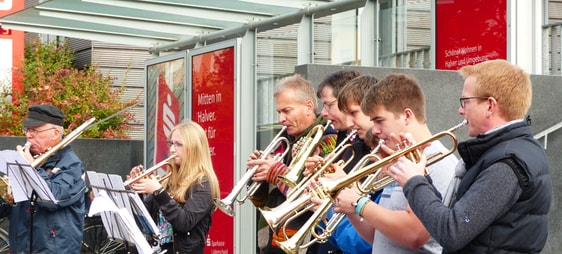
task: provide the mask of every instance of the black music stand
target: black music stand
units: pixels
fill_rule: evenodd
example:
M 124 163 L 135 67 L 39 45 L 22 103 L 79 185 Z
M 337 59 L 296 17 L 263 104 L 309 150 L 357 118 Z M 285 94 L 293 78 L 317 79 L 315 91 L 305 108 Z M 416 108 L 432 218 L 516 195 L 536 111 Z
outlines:
M 12 187 L 15 203 L 29 200 L 30 204 L 29 239 L 29 252 L 33 253 L 33 228 L 35 208 L 36 202 L 40 201 L 41 202 L 54 204 L 58 203 L 47 184 L 39 174 L 23 157 L 19 158 L 16 156 L 15 162 L 6 162 L 6 172 L 10 181 L 10 186 Z
M 93 192 L 95 197 L 90 206 L 89 217 L 96 213 L 100 213 L 104 227 L 107 232 L 109 237 L 123 241 L 128 249 L 129 243 L 134 243 L 139 253 L 159 253 L 159 250 L 154 250 L 143 235 L 147 234 L 154 238 L 159 238 L 160 234 L 156 225 L 150 216 L 138 194 L 131 191 L 125 190 L 121 176 L 112 174 L 98 173 L 91 171 L 87 171 L 86 174 L 87 183 Z

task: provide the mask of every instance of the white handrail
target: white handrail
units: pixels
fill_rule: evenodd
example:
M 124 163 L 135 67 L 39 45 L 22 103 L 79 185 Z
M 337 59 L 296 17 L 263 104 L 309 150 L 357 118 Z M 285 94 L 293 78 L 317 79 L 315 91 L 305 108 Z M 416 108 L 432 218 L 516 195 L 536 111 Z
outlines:
M 535 135 L 535 139 L 539 139 L 544 137 L 544 148 L 546 151 L 547 147 L 548 135 L 549 134 L 559 129 L 562 128 L 562 122 L 561 122 L 557 124 L 556 124 L 549 128 Z

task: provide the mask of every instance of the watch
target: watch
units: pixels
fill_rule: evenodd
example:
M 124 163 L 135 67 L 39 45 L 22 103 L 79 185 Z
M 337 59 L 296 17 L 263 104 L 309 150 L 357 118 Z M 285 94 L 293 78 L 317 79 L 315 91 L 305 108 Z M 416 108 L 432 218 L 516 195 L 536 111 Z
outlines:
M 160 187 L 160 188 L 156 190 L 153 192 L 153 196 L 157 196 L 158 195 L 164 190 L 163 187 Z

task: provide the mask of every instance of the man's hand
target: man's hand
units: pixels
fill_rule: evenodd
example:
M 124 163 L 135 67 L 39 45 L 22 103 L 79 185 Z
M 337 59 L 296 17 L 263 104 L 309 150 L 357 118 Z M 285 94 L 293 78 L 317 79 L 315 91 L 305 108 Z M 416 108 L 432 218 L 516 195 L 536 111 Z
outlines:
M 352 205 L 361 197 L 361 196 L 356 188 L 348 188 L 341 190 L 335 199 L 335 205 L 334 212 L 339 212 L 347 214 L 354 214 L 355 212 L 355 206 Z
M 426 155 L 422 154 L 418 163 L 415 163 L 404 157 L 400 157 L 395 163 L 388 167 L 387 174 L 393 178 L 402 186 L 411 178 L 414 176 L 419 175 L 424 176 L 427 160 Z
M 307 160 L 305 163 L 305 169 L 303 173 L 304 176 L 307 177 L 315 173 L 320 167 L 324 161 L 324 160 L 321 156 L 315 155 L 307 158 Z
M 23 146 L 19 145 L 16 146 L 16 151 L 18 151 L 29 163 L 33 163 L 34 161 L 33 155 L 31 153 L 31 144 L 32 143 L 28 142 Z
M 261 158 L 262 153 L 263 152 L 255 150 L 249 157 L 247 161 L 247 168 L 249 169 L 255 167 L 253 166 L 258 166 L 258 167 L 251 179 L 255 182 L 261 182 L 266 180 L 267 176 L 268 173 L 271 167 L 277 162 L 273 157 L 269 155 L 264 158 Z

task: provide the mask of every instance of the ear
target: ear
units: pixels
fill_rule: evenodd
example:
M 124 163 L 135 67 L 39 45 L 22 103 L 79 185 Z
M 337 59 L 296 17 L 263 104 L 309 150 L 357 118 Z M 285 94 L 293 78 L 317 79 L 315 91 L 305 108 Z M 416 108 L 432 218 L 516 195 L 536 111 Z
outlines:
M 54 129 L 54 134 L 52 138 L 54 140 L 59 139 L 57 138 L 61 137 L 61 134 L 59 129 L 57 128 Z
M 316 115 L 316 110 L 314 106 L 314 103 L 310 100 L 308 100 L 304 103 L 306 107 L 306 115 L 308 116 L 312 115 Z
M 498 104 L 497 100 L 493 97 L 489 97 L 487 101 L 489 103 L 488 112 L 487 110 L 487 115 L 491 116 L 493 113 L 499 110 L 498 108 Z
M 403 111 L 404 119 L 406 125 L 407 125 L 411 122 L 415 120 L 415 115 L 413 111 L 409 108 L 405 108 Z

